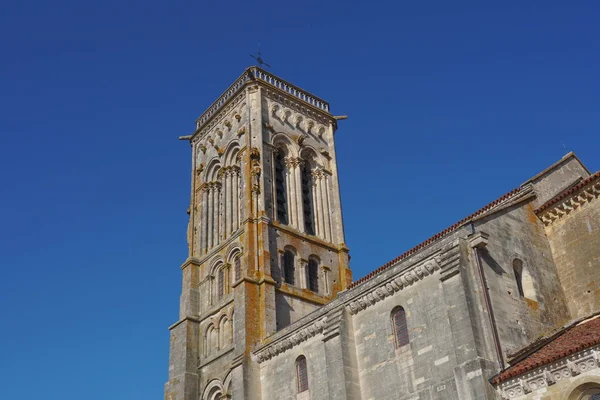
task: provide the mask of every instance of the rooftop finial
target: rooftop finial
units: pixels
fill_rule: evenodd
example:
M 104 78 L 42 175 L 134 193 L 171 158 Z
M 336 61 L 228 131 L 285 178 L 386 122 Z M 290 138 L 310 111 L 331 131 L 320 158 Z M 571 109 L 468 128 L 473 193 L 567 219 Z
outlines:
M 257 55 L 250 54 L 250 56 L 256 60 L 258 62 L 259 66 L 261 66 L 263 65 L 269 68 L 271 68 L 271 66 L 265 62 L 264 61 L 261 56 L 260 46 L 260 42 L 258 42 L 258 51 Z

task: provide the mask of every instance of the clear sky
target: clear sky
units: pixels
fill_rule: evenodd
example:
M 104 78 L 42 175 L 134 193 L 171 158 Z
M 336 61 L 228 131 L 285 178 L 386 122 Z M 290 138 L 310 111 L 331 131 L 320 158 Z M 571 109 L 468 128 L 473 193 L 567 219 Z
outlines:
M 161 400 L 168 370 L 169 325 L 177 320 L 182 264 L 187 254 L 186 233 L 191 158 L 189 145 L 176 139 L 193 131 L 195 118 L 249 65 L 258 40 L 273 73 L 331 102 L 333 114 L 347 114 L 336 136 L 345 225 L 355 279 L 360 277 L 513 188 L 573 149 L 592 172 L 599 169 L 600 5 L 597 1 L 508 1 L 502 2 L 418 1 L 313 1 L 94 1 L 4 1 L 0 13 L 0 379 L 3 399 Z

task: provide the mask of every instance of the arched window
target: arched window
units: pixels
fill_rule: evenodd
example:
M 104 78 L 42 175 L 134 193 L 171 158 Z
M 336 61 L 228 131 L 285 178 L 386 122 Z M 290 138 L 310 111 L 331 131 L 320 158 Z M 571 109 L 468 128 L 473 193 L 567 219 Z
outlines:
M 286 192 L 285 173 L 284 156 L 283 151 L 280 150 L 275 153 L 275 194 L 276 200 L 277 220 L 281 223 L 288 224 L 287 201 Z
M 407 324 L 405 310 L 401 307 L 396 307 L 392 312 L 392 326 L 395 340 L 396 348 L 399 348 L 408 344 L 409 340 Z
M 521 260 L 517 259 L 516 258 L 513 262 L 513 267 L 515 278 L 517 284 L 519 296 L 524 297 L 523 285 L 522 276 L 522 269 L 523 265 Z
M 296 369 L 297 387 L 298 393 L 304 392 L 304 391 L 308 390 L 308 380 L 307 365 L 306 358 L 301 355 L 296 360 Z
M 306 162 L 302 169 L 302 198 L 303 204 L 304 226 L 306 234 L 315 235 L 314 222 L 314 209 L 313 202 L 312 183 L 312 179 L 310 167 Z
M 537 295 L 532 275 L 526 265 L 519 258 L 513 260 L 513 269 L 518 289 L 519 296 L 524 297 L 531 300 L 537 301 Z
M 235 277 L 236 282 L 237 280 L 241 279 L 241 256 L 237 256 L 234 261 Z
M 295 263 L 294 256 L 293 252 L 289 250 L 286 250 L 283 255 L 283 265 L 284 279 L 285 283 L 292 285 L 294 284 L 295 267 Z
M 314 259 L 310 259 L 308 263 L 308 289 L 314 292 L 318 292 L 319 290 L 318 275 L 318 264 L 316 260 Z
M 218 274 L 218 298 L 220 299 L 223 297 L 224 293 L 225 281 L 224 283 L 225 277 L 224 269 L 223 267 L 219 269 Z
M 600 400 L 600 384 L 593 382 L 589 382 L 581 385 L 574 389 L 568 397 L 568 400 Z

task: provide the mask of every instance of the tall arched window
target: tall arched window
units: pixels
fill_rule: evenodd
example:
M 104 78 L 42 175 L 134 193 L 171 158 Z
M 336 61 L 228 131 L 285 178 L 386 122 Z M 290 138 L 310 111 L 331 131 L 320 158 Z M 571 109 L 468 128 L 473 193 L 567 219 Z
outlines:
M 306 162 L 301 171 L 302 181 L 302 196 L 303 206 L 304 224 L 305 232 L 311 235 L 315 235 L 314 222 L 314 208 L 313 204 L 312 181 L 312 177 L 310 167 Z
M 318 292 L 319 290 L 318 275 L 318 264 L 316 260 L 314 259 L 309 259 L 308 266 L 308 289 L 314 292 Z
M 307 365 L 306 358 L 302 355 L 296 359 L 296 367 L 297 389 L 298 393 L 304 392 L 304 391 L 308 390 L 308 378 Z
M 225 281 L 224 283 L 225 277 L 224 269 L 223 267 L 218 270 L 218 298 L 220 299 L 223 297 L 224 293 Z
M 515 275 L 515 279 L 517 284 L 518 290 L 520 296 L 532 300 L 537 301 L 537 293 L 535 287 L 533 278 L 527 266 L 518 258 L 513 260 L 513 270 Z
M 401 307 L 396 307 L 392 312 L 392 325 L 395 341 L 396 348 L 399 348 L 409 343 L 409 340 L 407 324 L 405 310 Z
M 518 289 L 518 292 L 521 297 L 524 297 L 523 285 L 522 276 L 523 265 L 521 260 L 517 259 L 516 258 L 513 262 L 513 268 Z
M 275 194 L 276 200 L 277 220 L 281 223 L 288 224 L 287 202 L 286 191 L 285 173 L 284 156 L 283 151 L 280 150 L 275 153 Z
M 293 252 L 289 250 L 286 250 L 283 255 L 283 265 L 284 279 L 285 283 L 292 285 L 294 284 L 295 267 L 295 263 L 294 256 Z
M 241 256 L 237 256 L 234 260 L 235 278 L 236 281 L 240 279 L 241 279 Z

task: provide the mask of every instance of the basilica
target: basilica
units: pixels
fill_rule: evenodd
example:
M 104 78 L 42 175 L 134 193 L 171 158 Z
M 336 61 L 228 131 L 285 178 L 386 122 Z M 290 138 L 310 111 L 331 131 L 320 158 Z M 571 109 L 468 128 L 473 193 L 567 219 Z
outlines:
M 324 100 L 258 67 L 247 68 L 197 120 L 194 132 L 179 138 L 191 144 L 192 161 L 187 254 L 183 263 L 179 318 L 170 326 L 170 357 L 164 400 L 316 400 L 337 399 L 362 400 L 505 399 L 600 400 L 600 172 L 593 173 L 571 152 L 512 190 L 431 237 L 360 279 L 353 280 L 344 236 L 335 142 L 338 119 Z

